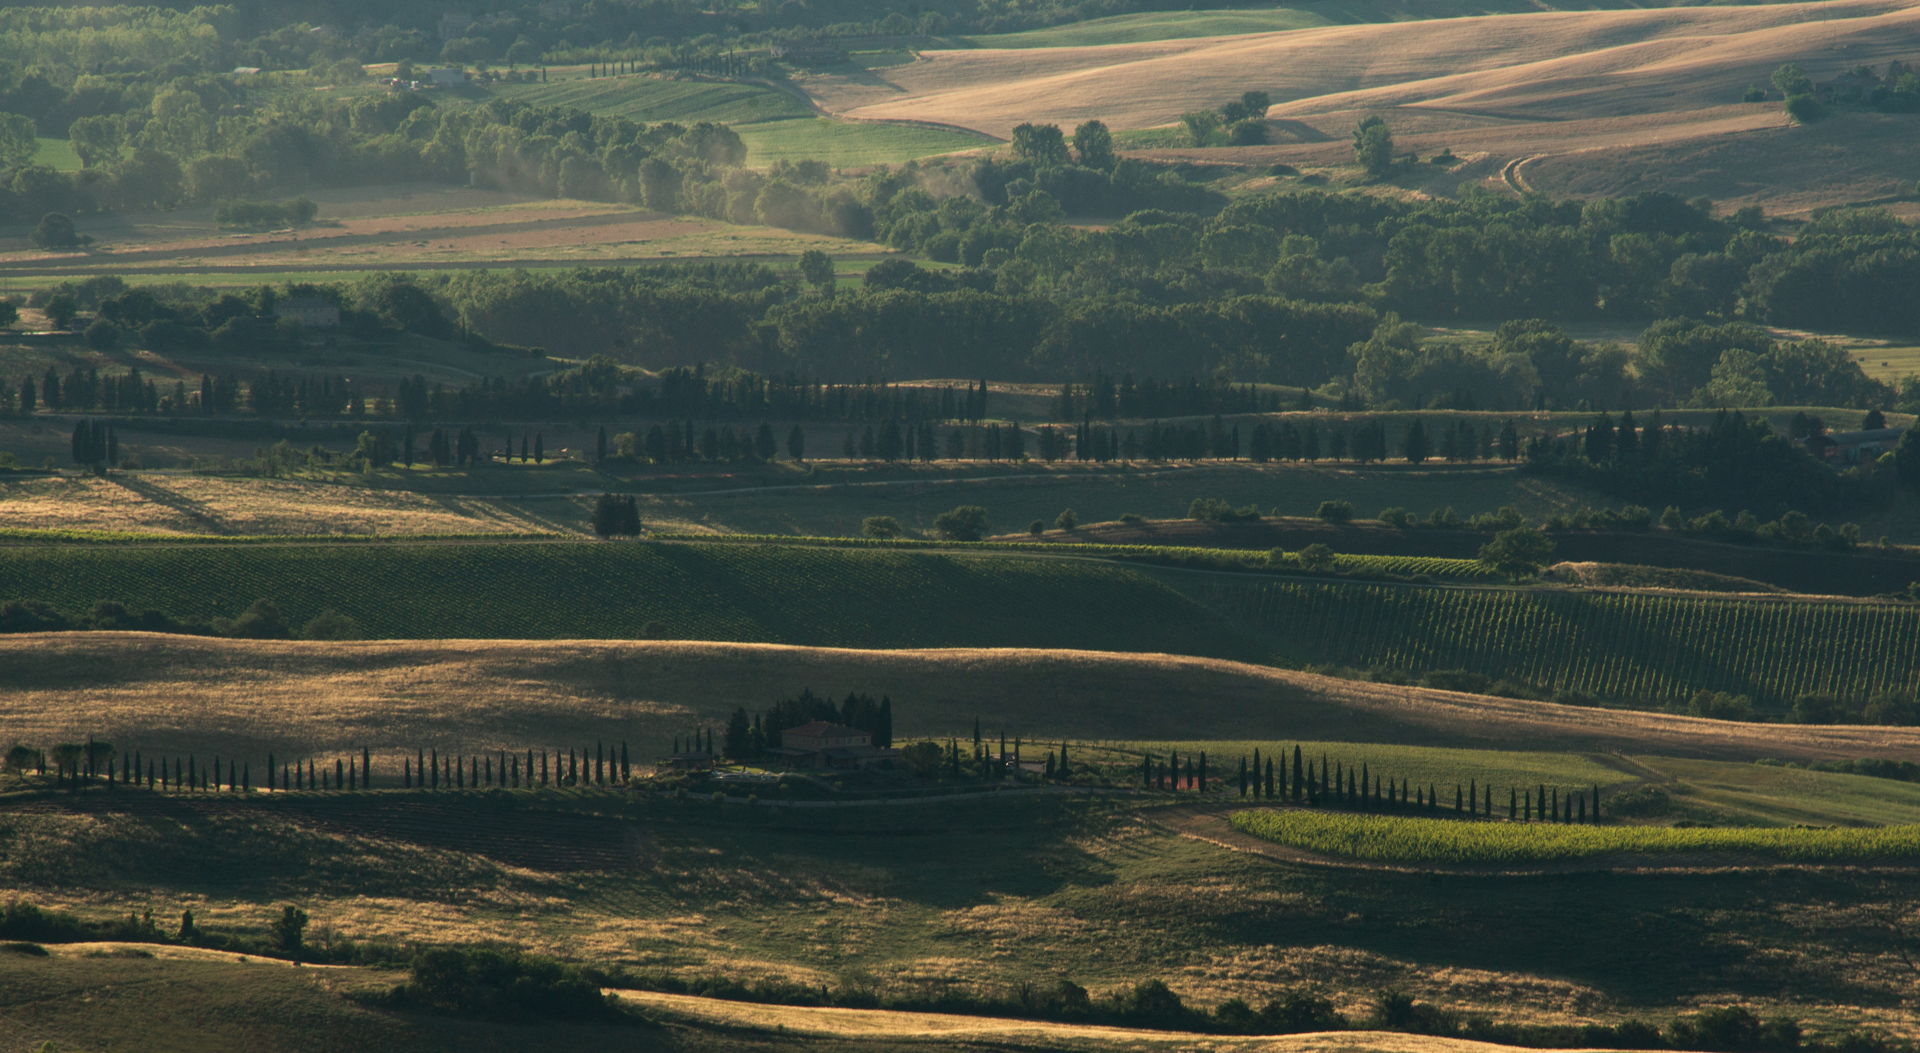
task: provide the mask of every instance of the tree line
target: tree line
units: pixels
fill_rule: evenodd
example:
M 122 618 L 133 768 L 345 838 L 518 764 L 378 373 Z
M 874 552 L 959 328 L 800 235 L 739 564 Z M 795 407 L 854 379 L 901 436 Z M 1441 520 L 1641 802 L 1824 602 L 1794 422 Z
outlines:
M 437 748 L 417 748 L 411 757 L 403 755 L 399 773 L 376 769 L 369 749 L 327 759 L 311 757 L 292 759 L 268 750 L 257 783 L 250 758 L 211 756 L 203 760 L 195 753 L 146 756 L 142 749 L 118 750 L 111 743 L 88 736 L 83 743 L 60 743 L 45 750 L 16 742 L 1 758 L 9 771 L 47 776 L 50 763 L 55 784 L 78 786 L 90 784 L 171 792 L 249 793 L 255 791 L 353 791 L 374 789 L 377 779 L 388 789 L 534 788 L 625 785 L 632 780 L 633 766 L 627 743 L 594 742 L 591 748 L 532 748 L 471 754 L 440 753 Z

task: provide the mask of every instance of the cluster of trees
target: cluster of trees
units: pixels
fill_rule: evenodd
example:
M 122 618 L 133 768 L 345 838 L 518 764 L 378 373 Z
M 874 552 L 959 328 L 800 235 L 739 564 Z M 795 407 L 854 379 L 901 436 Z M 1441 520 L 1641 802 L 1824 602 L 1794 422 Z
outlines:
M 1223 140 L 1234 147 L 1266 144 L 1268 136 L 1265 116 L 1272 102 L 1266 91 L 1248 90 L 1238 99 L 1227 103 L 1215 110 L 1196 110 L 1181 115 L 1181 122 L 1193 146 L 1205 147 Z
M 1696 505 L 1740 506 L 1820 512 L 1840 508 L 1865 496 L 1865 481 L 1835 472 L 1811 455 L 1804 446 L 1774 431 L 1768 421 L 1722 410 L 1705 428 L 1666 427 L 1656 411 L 1643 428 L 1628 411 L 1617 422 L 1603 414 L 1581 434 L 1531 437 L 1524 447 L 1527 469 L 1574 479 L 1622 497 Z
M 23 633 L 100 630 L 158 632 L 253 639 L 284 639 L 339 640 L 360 638 L 361 631 L 357 621 L 334 610 L 323 611 L 296 629 L 272 601 L 261 598 L 235 616 L 202 620 L 181 617 L 154 609 L 135 610 L 118 601 L 98 601 L 83 614 L 70 614 L 43 602 L 14 600 L 0 604 L 0 633 Z
M 1920 110 L 1920 78 L 1906 62 L 1890 61 L 1884 76 L 1868 65 L 1856 65 L 1829 81 L 1817 83 L 1796 63 L 1783 64 L 1770 79 L 1784 101 L 1785 112 L 1798 123 L 1813 123 L 1829 115 L 1829 106 L 1874 110 L 1891 113 L 1912 113 Z M 1763 101 L 1765 91 L 1755 85 L 1747 94 L 1747 101 Z
M 721 739 L 721 754 L 732 760 L 750 760 L 767 750 L 781 747 L 781 732 L 816 721 L 835 723 L 867 732 L 876 748 L 891 748 L 893 740 L 893 707 L 889 696 L 877 698 L 853 691 L 838 703 L 805 689 L 798 696 L 780 700 L 765 710 L 751 714 L 741 706 L 730 715 Z M 707 749 L 711 752 L 711 737 Z
M 283 201 L 264 201 L 233 198 L 219 202 L 215 211 L 215 221 L 224 227 L 253 230 L 303 226 L 313 221 L 318 212 L 318 206 L 306 197 Z
M 591 525 L 598 537 L 638 536 L 643 528 L 638 508 L 637 498 L 631 495 L 617 495 L 606 493 L 597 497 L 591 516 Z

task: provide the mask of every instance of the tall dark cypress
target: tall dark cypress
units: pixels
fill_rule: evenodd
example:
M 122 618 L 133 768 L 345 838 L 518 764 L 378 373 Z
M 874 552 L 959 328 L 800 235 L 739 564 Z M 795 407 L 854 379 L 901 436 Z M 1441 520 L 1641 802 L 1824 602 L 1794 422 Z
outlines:
M 361 757 L 361 767 L 360 772 L 362 789 L 371 789 L 371 773 L 370 751 L 363 746 Z
M 1304 786 L 1302 752 L 1300 746 L 1296 745 L 1293 750 L 1293 767 L 1291 787 L 1291 793 L 1293 800 L 1297 803 L 1302 799 Z
M 1275 760 L 1270 756 L 1266 762 L 1265 781 L 1265 797 L 1269 800 L 1274 799 L 1276 791 Z M 1280 762 L 1284 765 L 1284 759 Z

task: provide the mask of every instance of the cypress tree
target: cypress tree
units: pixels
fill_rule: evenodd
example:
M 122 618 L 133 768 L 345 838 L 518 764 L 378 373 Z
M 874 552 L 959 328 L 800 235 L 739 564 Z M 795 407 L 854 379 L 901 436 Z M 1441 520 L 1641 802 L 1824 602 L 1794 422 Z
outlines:
M 371 772 L 370 751 L 363 746 L 361 758 L 361 784 L 363 789 L 371 788 Z
M 1067 743 L 1063 739 L 1060 749 L 1059 761 L 1056 769 L 1060 780 L 1066 780 L 1071 775 L 1071 769 Z
M 1489 818 L 1493 815 L 1494 799 L 1493 791 L 1490 784 L 1484 788 L 1484 798 L 1483 802 L 1482 815 Z
M 403 788 L 408 789 L 412 789 L 412 759 L 403 757 Z
M 599 785 L 605 785 L 603 758 L 603 744 L 596 740 L 595 749 L 594 774 L 594 782 Z
M 511 787 L 516 789 L 520 787 L 520 760 L 517 752 L 511 757 Z
M 1297 744 L 1293 750 L 1293 767 L 1291 787 L 1291 796 L 1296 803 L 1300 801 L 1303 795 L 1303 772 L 1301 748 Z
M 530 788 L 534 783 L 535 775 L 534 752 L 530 747 L 526 752 L 524 769 L 525 775 L 526 783 Z
M 1244 756 L 1240 759 L 1237 780 L 1238 793 L 1240 797 L 1245 798 L 1248 793 L 1247 767 L 1247 760 Z
M 620 746 L 620 782 L 624 784 L 631 782 L 631 767 L 627 742 L 623 739 Z M 883 700 L 883 723 L 889 725 L 888 739 L 890 743 L 890 702 Z M 1063 744 L 1062 761 L 1064 766 L 1065 754 Z
M 539 756 L 540 760 L 539 785 L 544 788 L 548 785 L 549 773 L 549 760 L 548 753 L 545 749 L 541 749 Z
M 1270 756 L 1266 763 L 1265 782 L 1265 797 L 1270 800 L 1274 798 L 1276 785 L 1275 772 L 1275 761 Z
M 493 786 L 493 758 L 490 756 L 485 759 L 484 768 L 484 785 L 489 786 Z
M 1251 788 L 1252 795 L 1257 798 L 1261 795 L 1262 756 L 1260 751 L 1257 747 L 1253 750 L 1252 767 L 1253 784 Z
M 431 784 L 429 788 L 437 790 L 439 788 L 440 774 L 440 763 L 437 751 L 437 748 L 432 750 L 431 760 L 432 764 L 431 769 Z
M 1363 761 L 1360 783 L 1360 796 L 1363 802 L 1370 801 L 1372 797 L 1372 787 L 1370 779 L 1370 766 Z
M 344 763 L 340 759 L 336 758 L 334 774 L 334 787 L 337 789 L 344 785 L 343 781 Z
M 1587 818 L 1586 799 L 1584 795 L 1576 796 L 1577 812 L 1577 822 L 1585 823 Z

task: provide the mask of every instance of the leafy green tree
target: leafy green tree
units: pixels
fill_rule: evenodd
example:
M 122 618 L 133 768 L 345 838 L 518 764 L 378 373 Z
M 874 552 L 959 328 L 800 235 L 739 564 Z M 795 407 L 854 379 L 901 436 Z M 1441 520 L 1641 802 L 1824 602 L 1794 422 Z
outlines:
M 986 509 L 980 506 L 958 506 L 935 517 L 933 525 L 934 534 L 941 539 L 956 541 L 978 541 L 988 533 L 989 523 Z
M 1214 110 L 1198 110 L 1182 114 L 1180 119 L 1186 130 L 1192 146 L 1203 147 L 1208 146 L 1221 124 L 1221 116 Z
M 1378 116 L 1370 115 L 1357 124 L 1354 133 L 1355 159 L 1371 178 L 1381 178 L 1388 174 L 1392 169 L 1394 145 L 1390 131 L 1385 121 Z
M 862 534 L 867 537 L 881 539 L 888 539 L 900 537 L 904 531 L 894 516 L 873 516 L 865 518 L 862 522 Z
M 1062 131 L 1057 125 L 1024 123 L 1015 127 L 1012 134 L 1012 150 L 1016 158 L 1030 163 L 1037 168 L 1061 167 L 1069 163 L 1070 158 Z
M 1090 120 L 1078 126 L 1073 133 L 1073 148 L 1079 164 L 1084 167 L 1109 172 L 1115 167 L 1117 160 L 1111 133 L 1107 126 L 1099 120 Z
M 364 638 L 364 634 L 357 620 L 336 610 L 327 609 L 308 621 L 301 629 L 300 637 L 310 640 L 355 640 Z
M 1790 98 L 1797 95 L 1812 95 L 1813 85 L 1810 78 L 1798 64 L 1788 63 L 1777 68 L 1770 79 L 1783 98 Z
M 74 296 L 68 293 L 60 292 L 50 297 L 43 309 L 50 324 L 56 329 L 65 330 L 70 328 L 78 312 L 78 303 Z
M 1262 145 L 1268 142 L 1268 129 L 1265 121 L 1248 117 L 1234 121 L 1228 125 L 1227 132 L 1230 144 L 1236 146 Z
M 832 288 L 836 280 L 836 273 L 832 259 L 826 252 L 816 249 L 810 249 L 802 253 L 798 261 L 798 269 L 803 280 L 817 290 L 824 292 Z
M 286 639 L 293 635 L 280 608 L 269 599 L 262 598 L 253 602 L 238 616 L 231 619 L 221 618 L 215 619 L 214 628 L 219 635 L 245 639 Z
M 1353 512 L 1353 506 L 1351 502 L 1346 500 L 1328 500 L 1320 503 L 1317 509 L 1317 517 L 1324 521 L 1332 523 L 1346 523 L 1352 520 Z
M 306 947 L 307 912 L 290 903 L 280 910 L 280 916 L 273 921 L 273 945 L 285 953 L 297 958 Z
M 19 168 L 30 163 L 38 149 L 37 128 L 33 119 L 19 114 L 0 112 L 0 170 Z
M 1479 562 L 1515 580 L 1527 578 L 1537 574 L 1551 558 L 1555 544 L 1548 535 L 1537 529 L 1526 527 L 1516 527 L 1501 532 L 1479 550 L 1477 557 Z
M 1295 559 L 1301 567 L 1309 571 L 1322 572 L 1333 569 L 1337 558 L 1333 550 L 1323 543 L 1313 543 L 1300 550 Z
M 1250 90 L 1243 93 L 1239 100 L 1249 117 L 1256 119 L 1264 119 L 1271 105 L 1271 100 L 1268 92 L 1257 90 Z
M 1909 427 L 1893 450 L 1895 478 L 1910 489 L 1920 493 L 1920 427 Z
M 1072 508 L 1065 508 L 1056 516 L 1055 525 L 1060 530 L 1070 532 L 1076 530 L 1079 523 L 1077 515 Z
M 54 250 L 78 248 L 90 241 L 77 232 L 73 219 L 67 214 L 60 212 L 49 212 L 44 215 L 31 233 L 30 239 L 35 246 L 44 250 Z

